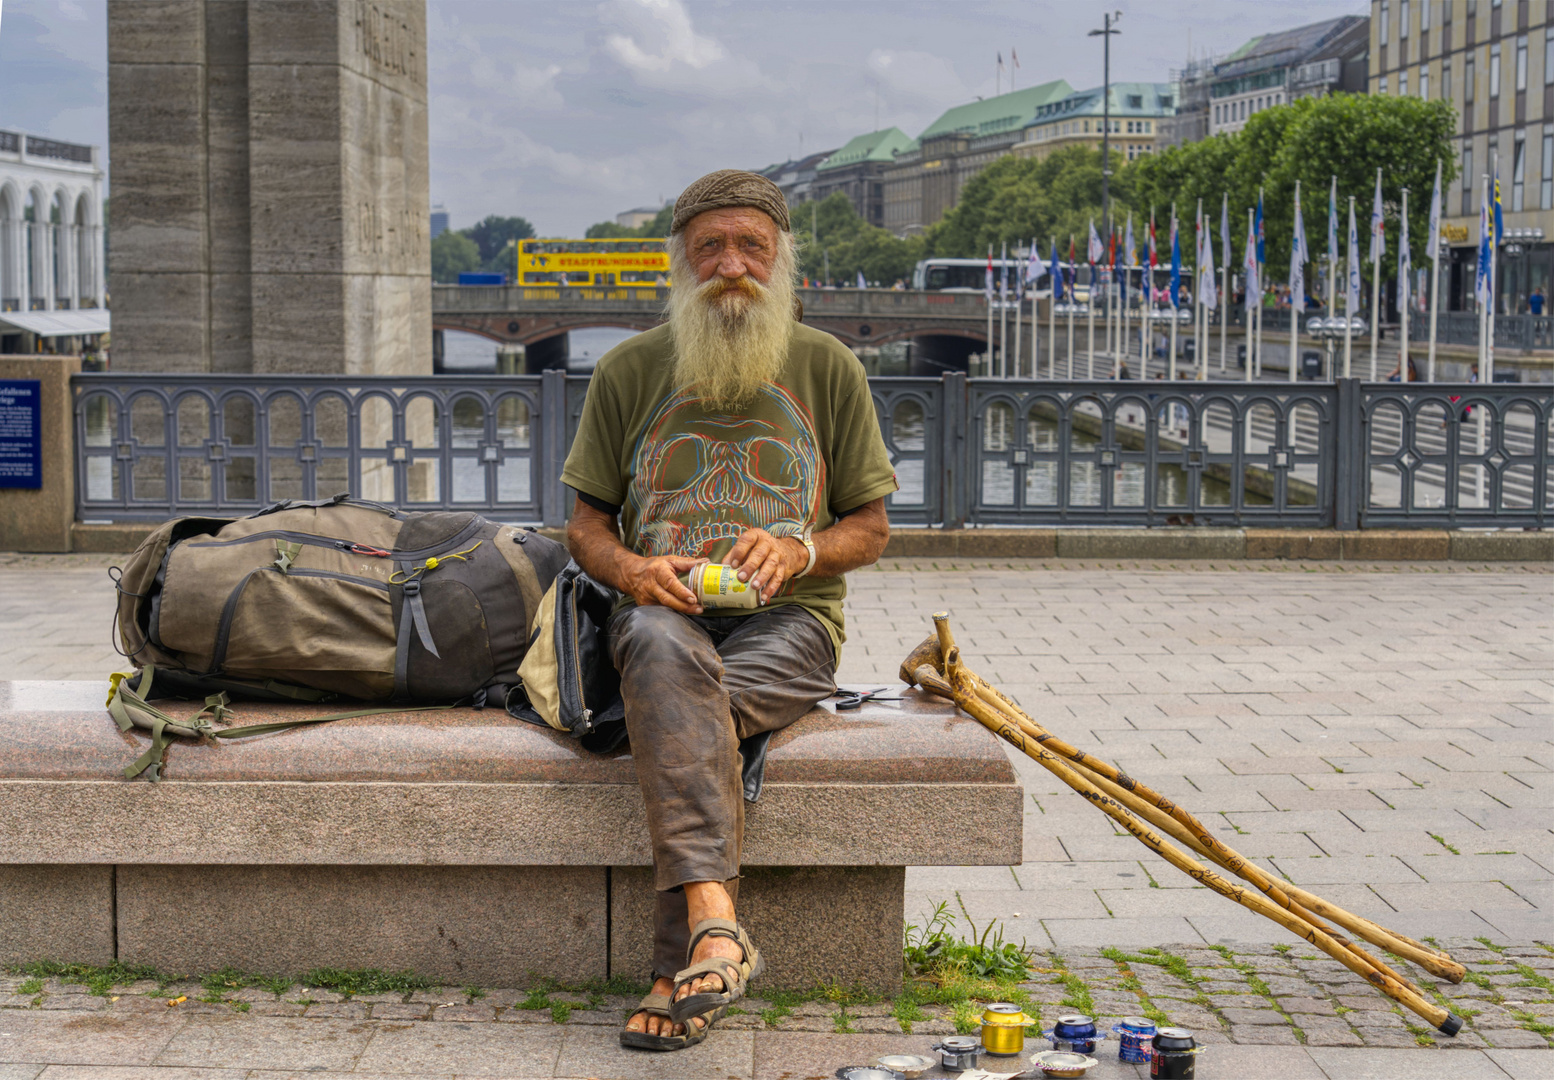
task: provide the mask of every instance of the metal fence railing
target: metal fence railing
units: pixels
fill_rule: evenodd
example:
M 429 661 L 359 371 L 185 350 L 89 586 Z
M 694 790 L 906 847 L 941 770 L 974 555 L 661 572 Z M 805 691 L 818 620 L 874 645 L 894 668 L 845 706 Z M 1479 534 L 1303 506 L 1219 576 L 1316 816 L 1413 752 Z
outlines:
M 887 501 L 892 521 L 905 525 L 1252 525 L 1322 527 L 1481 525 L 1544 527 L 1554 515 L 1554 389 L 1545 384 L 1278 383 L 971 379 L 956 372 L 937 378 L 871 378 L 871 393 L 901 489 Z M 559 478 L 586 397 L 588 378 L 557 371 L 540 375 L 412 377 L 84 374 L 73 379 L 78 517 L 83 520 L 159 520 L 178 515 L 246 513 L 283 498 L 315 499 L 341 491 L 414 509 L 475 510 L 510 521 L 561 525 L 570 499 Z
M 1495 316 L 1495 348 L 1511 350 L 1554 349 L 1554 315 L 1511 314 Z M 1463 345 L 1478 345 L 1480 337 L 1479 315 L 1474 312 L 1443 312 L 1437 314 L 1437 341 L 1444 344 Z M 1417 312 L 1410 312 L 1410 339 L 1420 343 L 1427 339 L 1429 331 L 1429 314 Z

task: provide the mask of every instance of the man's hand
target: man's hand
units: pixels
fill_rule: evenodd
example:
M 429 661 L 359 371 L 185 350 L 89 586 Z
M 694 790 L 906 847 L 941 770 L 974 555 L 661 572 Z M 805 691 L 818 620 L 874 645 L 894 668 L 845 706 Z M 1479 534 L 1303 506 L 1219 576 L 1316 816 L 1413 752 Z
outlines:
M 705 560 L 678 556 L 658 556 L 654 557 L 638 557 L 621 565 L 622 591 L 627 593 L 641 606 L 664 606 L 686 614 L 699 615 L 704 611 L 695 595 L 679 577 Z
M 792 576 L 803 571 L 808 562 L 808 550 L 801 541 L 793 537 L 777 538 L 763 529 L 747 529 L 739 538 L 726 560 L 726 564 L 737 569 L 739 578 L 759 591 L 761 603 L 767 604 Z

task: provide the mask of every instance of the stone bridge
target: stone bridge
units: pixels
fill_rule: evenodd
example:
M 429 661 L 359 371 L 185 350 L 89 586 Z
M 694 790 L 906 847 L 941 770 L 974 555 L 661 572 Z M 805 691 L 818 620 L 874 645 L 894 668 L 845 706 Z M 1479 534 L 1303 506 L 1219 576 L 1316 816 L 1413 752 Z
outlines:
M 530 345 L 575 329 L 607 326 L 646 331 L 661 322 L 668 289 L 499 287 L 433 285 L 433 329 L 471 332 L 502 343 Z M 803 288 L 797 292 L 804 306 L 804 322 L 831 333 L 851 347 L 876 346 L 915 338 L 947 336 L 985 341 L 987 307 L 982 294 L 868 289 L 824 290 Z

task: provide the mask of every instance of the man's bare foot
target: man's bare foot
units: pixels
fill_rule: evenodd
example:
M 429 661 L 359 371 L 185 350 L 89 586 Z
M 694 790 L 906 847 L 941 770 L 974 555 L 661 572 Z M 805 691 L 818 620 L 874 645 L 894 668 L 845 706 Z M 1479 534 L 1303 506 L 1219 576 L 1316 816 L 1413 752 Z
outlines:
M 668 1017 L 651 1016 L 644 1012 L 638 1012 L 630 1017 L 626 1025 L 627 1030 L 658 1036 L 677 1036 L 685 1034 L 685 1025 L 673 1023 Z M 651 992 L 667 997 L 673 992 L 673 979 L 661 976 L 654 981 Z
M 732 922 L 736 920 L 734 904 L 722 882 L 698 882 L 685 884 L 689 925 L 692 930 L 700 923 L 710 918 L 721 918 Z M 692 953 L 691 964 L 716 956 L 726 957 L 737 963 L 744 959 L 743 952 L 738 943 L 726 937 L 707 935 L 702 938 Z M 721 976 L 708 973 L 683 986 L 673 1000 L 677 1001 L 695 993 L 720 993 L 727 989 Z M 706 1025 L 701 1017 L 693 1017 L 690 1022 L 699 1030 Z

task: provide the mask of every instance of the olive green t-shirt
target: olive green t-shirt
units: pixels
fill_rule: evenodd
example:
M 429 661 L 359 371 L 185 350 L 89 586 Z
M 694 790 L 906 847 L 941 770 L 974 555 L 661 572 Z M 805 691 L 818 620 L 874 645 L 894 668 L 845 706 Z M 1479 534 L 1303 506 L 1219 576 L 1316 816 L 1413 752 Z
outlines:
M 645 332 L 610 350 L 598 362 L 561 480 L 575 490 L 620 508 L 625 545 L 642 556 L 675 555 L 722 560 L 742 533 L 757 526 L 777 536 L 800 536 L 807 527 L 818 533 L 846 513 L 898 489 L 862 365 L 850 350 L 829 334 L 796 323 L 787 361 L 778 377 L 735 415 L 705 408 L 690 394 L 673 386 L 671 337 L 667 325 Z M 766 608 L 798 603 L 818 617 L 831 635 L 839 656 L 843 633 L 844 577 L 807 577 L 787 583 Z M 743 609 L 709 615 L 749 613 Z

